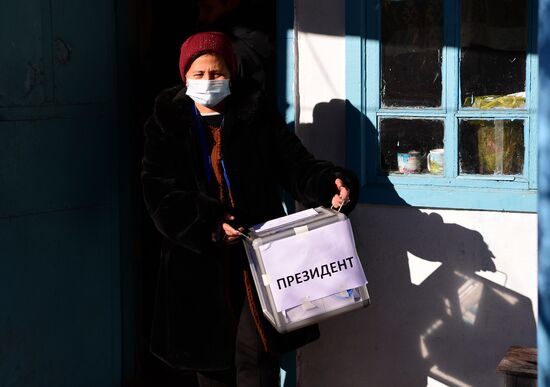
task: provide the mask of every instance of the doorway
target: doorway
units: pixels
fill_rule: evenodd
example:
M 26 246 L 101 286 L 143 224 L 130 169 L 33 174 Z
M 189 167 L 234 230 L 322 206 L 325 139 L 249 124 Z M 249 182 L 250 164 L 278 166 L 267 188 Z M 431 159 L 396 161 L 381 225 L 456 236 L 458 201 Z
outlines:
M 174 370 L 149 352 L 149 342 L 160 248 L 160 235 L 147 214 L 141 195 L 140 175 L 143 146 L 143 125 L 151 114 L 155 96 L 162 90 L 181 83 L 178 65 L 180 45 L 186 38 L 200 29 L 199 16 L 199 0 L 172 2 L 161 2 L 150 0 L 128 0 L 128 46 L 129 62 L 127 79 L 128 99 L 127 121 L 129 129 L 126 141 L 129 177 L 129 192 L 125 223 L 129 237 L 127 243 L 129 253 L 123 268 L 128 274 L 123 286 L 123 304 L 123 314 L 128 317 L 124 326 L 126 341 L 123 352 L 125 357 L 125 385 L 140 387 L 196 387 L 195 374 Z M 243 19 L 249 28 L 262 29 L 274 42 L 276 27 L 276 0 L 241 0 Z M 214 0 L 205 0 L 206 4 Z

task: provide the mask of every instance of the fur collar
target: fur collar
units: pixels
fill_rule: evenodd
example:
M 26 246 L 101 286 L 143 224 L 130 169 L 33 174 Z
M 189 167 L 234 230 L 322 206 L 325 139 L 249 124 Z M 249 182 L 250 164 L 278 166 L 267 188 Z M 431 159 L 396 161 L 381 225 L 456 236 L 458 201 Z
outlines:
M 154 116 L 159 123 L 163 131 L 170 132 L 181 130 L 182 126 L 188 128 L 192 127 L 193 117 L 192 110 L 193 102 L 191 98 L 185 94 L 186 90 L 183 84 L 181 84 L 164 90 L 157 95 L 154 106 Z M 226 116 L 230 115 L 235 118 L 230 121 L 238 120 L 242 125 L 251 122 L 259 113 L 265 101 L 263 94 L 259 89 L 252 86 L 252 84 L 241 82 L 232 84 L 231 90 L 232 94 L 226 98 Z

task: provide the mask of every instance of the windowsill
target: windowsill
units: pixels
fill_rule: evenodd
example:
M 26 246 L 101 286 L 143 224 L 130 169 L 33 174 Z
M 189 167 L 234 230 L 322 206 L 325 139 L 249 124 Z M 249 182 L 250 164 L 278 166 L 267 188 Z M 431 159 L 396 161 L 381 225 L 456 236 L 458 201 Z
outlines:
M 537 213 L 537 189 L 522 189 L 482 188 L 458 186 L 452 187 L 446 186 L 403 184 L 393 184 L 386 183 L 369 183 L 361 188 L 360 203 L 398 205 L 429 208 L 463 209 Z

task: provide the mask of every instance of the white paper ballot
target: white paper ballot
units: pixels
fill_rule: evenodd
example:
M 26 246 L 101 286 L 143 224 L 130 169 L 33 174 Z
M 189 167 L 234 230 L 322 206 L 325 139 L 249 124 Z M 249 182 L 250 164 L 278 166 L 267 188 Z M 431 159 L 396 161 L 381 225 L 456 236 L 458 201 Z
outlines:
M 356 295 L 354 290 L 350 290 L 309 302 L 307 307 L 304 307 L 304 304 L 294 307 L 285 311 L 285 315 L 289 323 L 290 322 L 299 321 L 335 310 L 354 304 Z
M 302 211 L 286 216 L 270 220 L 262 224 L 253 229 L 258 232 L 265 231 L 297 221 L 303 219 L 317 215 L 319 213 L 314 209 L 309 209 Z

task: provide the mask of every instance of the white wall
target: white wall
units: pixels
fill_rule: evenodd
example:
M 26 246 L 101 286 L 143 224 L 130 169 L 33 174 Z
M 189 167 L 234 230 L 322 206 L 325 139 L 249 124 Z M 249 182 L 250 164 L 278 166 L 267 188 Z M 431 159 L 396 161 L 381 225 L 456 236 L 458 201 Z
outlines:
M 322 338 L 298 351 L 300 387 L 356 387 L 442 386 L 502 386 L 502 376 L 494 371 L 506 349 L 511 345 L 536 346 L 537 277 L 537 214 L 450 210 L 437 210 L 360 204 L 351 216 L 359 254 L 365 266 L 373 305 L 365 309 L 334 318 L 321 324 Z M 345 118 L 344 114 L 345 84 L 344 3 L 325 0 L 296 0 L 296 27 L 298 34 L 297 90 L 299 97 L 297 133 L 316 155 L 343 165 L 345 158 Z

